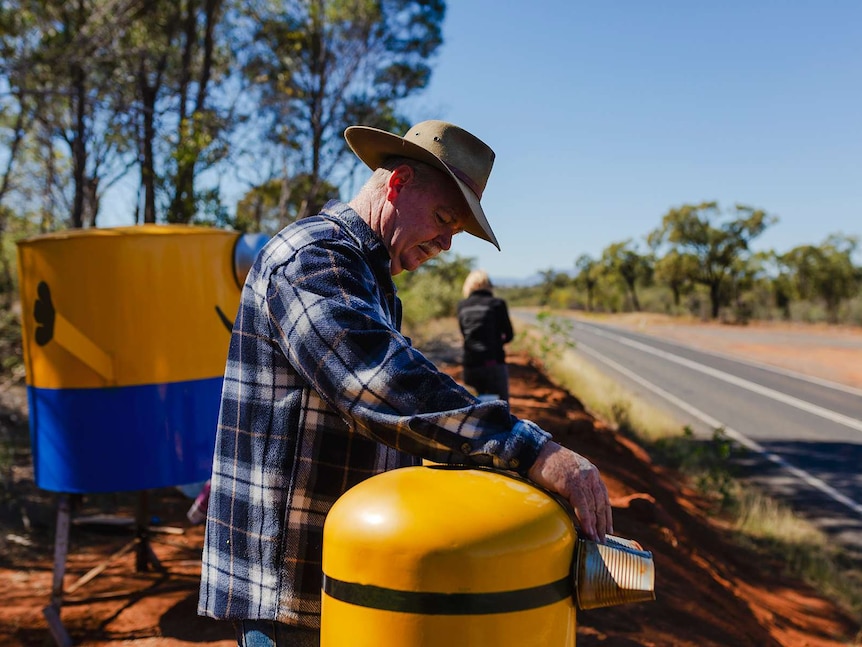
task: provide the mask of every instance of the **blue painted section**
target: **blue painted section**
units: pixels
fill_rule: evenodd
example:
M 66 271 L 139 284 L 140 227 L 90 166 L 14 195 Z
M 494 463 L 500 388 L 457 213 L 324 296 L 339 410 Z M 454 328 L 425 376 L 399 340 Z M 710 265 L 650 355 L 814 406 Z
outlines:
M 210 478 L 221 390 L 223 379 L 219 377 L 184 382 L 95 389 L 44 389 L 28 386 L 31 442 L 36 486 L 47 490 L 74 493 L 112 492 L 159 488 L 203 481 Z

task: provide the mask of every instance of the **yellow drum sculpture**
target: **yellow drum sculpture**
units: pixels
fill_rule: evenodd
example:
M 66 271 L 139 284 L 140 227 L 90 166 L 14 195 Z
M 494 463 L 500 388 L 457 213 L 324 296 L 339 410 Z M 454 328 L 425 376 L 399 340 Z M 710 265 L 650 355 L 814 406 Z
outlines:
M 576 535 L 570 516 L 554 498 L 525 481 L 494 471 L 431 466 L 399 469 L 370 478 L 345 493 L 334 505 L 325 522 L 323 546 L 323 593 L 321 643 L 323 647 L 450 647 L 457 645 L 508 647 L 568 647 L 574 644 L 576 624 L 571 571 Z
M 132 227 L 77 230 L 39 236 L 18 243 L 18 253 L 24 350 L 30 414 L 31 440 L 37 486 L 48 490 L 79 493 L 146 489 L 202 481 L 209 477 L 225 358 L 245 272 L 265 239 L 244 237 L 234 231 L 178 225 L 148 225 Z

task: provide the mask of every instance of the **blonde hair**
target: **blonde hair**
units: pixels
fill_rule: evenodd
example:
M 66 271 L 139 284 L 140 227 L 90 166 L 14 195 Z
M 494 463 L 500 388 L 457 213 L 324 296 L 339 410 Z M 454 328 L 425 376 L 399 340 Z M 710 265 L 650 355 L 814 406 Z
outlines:
M 465 280 L 462 291 L 465 298 L 475 291 L 483 289 L 486 290 L 490 290 L 492 286 L 490 279 L 486 271 L 479 269 L 470 272 Z

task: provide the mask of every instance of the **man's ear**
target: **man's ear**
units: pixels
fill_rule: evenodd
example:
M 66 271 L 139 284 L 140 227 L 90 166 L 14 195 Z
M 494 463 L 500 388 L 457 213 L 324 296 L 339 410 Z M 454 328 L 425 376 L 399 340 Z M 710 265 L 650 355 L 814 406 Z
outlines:
M 401 164 L 392 171 L 387 183 L 387 200 L 394 202 L 400 193 L 404 186 L 412 181 L 414 177 L 414 171 L 412 167 L 407 164 Z

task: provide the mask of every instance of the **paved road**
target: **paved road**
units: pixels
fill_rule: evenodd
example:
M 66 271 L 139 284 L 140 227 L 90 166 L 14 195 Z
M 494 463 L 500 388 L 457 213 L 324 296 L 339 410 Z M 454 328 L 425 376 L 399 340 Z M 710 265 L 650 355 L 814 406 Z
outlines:
M 612 327 L 572 320 L 571 339 L 576 343 L 575 352 L 637 394 L 674 414 L 682 424 L 689 424 L 698 436 L 711 437 L 715 428 L 723 428 L 730 437 L 750 450 L 742 464 L 745 476 L 803 513 L 837 541 L 862 555 L 862 391 L 848 387 L 710 353 L 654 337 Z M 513 315 L 528 322 L 533 316 L 517 311 Z

